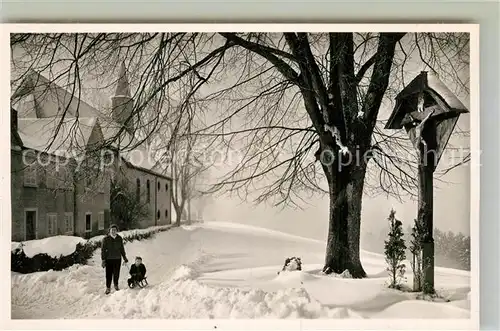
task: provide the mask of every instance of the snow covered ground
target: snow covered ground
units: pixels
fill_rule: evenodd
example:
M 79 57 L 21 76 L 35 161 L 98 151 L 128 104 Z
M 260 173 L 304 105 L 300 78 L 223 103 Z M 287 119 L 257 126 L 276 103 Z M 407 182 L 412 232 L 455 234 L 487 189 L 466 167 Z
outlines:
M 436 286 L 438 293 L 451 302 L 432 302 L 416 300 L 416 295 L 388 289 L 386 285 L 387 277 L 383 255 L 362 252 L 362 259 L 368 278 L 359 280 L 321 275 L 325 246 L 323 242 L 264 229 L 229 223 L 210 222 L 178 228 L 157 234 L 154 239 L 134 242 L 126 244 L 126 251 L 131 262 L 136 255 L 141 255 L 148 270 L 149 287 L 141 290 L 126 288 L 128 268 L 122 266 L 120 283 L 122 290 L 104 296 L 104 270 L 99 263 L 100 250 L 96 251 L 93 260 L 87 266 L 74 266 L 62 271 L 50 271 L 24 275 L 12 273 L 12 319 L 141 318 L 206 319 L 247 318 L 306 318 L 349 318 L 364 319 L 409 318 L 470 319 L 470 273 L 451 269 L 436 268 Z M 278 274 L 287 256 L 301 256 L 304 270 Z M 409 287 L 412 279 L 410 270 L 407 274 Z

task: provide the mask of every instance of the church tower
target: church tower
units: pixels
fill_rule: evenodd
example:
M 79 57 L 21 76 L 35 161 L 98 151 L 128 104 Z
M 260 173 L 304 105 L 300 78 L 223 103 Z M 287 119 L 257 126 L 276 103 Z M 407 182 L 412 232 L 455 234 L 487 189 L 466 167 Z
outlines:
M 120 70 L 117 84 L 115 94 L 111 99 L 112 111 L 112 116 L 114 121 L 122 125 L 129 134 L 133 135 L 135 127 L 133 112 L 134 105 L 134 101 L 131 95 L 129 83 L 126 71 L 125 62 L 122 62 Z

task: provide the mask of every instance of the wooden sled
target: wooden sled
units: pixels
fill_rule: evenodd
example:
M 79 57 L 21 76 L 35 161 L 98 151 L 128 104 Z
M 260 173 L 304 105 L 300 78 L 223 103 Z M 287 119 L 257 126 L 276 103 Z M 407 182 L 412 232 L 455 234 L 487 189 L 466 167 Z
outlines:
M 143 288 L 147 286 L 148 285 L 147 278 L 148 277 L 144 277 L 141 281 L 132 283 L 129 286 L 131 289 L 136 287 Z

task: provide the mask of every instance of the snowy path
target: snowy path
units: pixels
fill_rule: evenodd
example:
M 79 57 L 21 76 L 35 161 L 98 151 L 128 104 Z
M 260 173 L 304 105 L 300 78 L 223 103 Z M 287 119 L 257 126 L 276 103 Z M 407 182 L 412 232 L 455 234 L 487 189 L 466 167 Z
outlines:
M 127 255 L 131 261 L 137 255 L 142 256 L 147 267 L 150 287 L 140 290 L 126 288 L 128 268 L 122 267 L 120 283 L 123 290 L 104 296 L 104 271 L 100 266 L 100 251 L 96 251 L 93 261 L 87 266 L 75 266 L 61 272 L 44 272 L 26 275 L 12 274 L 12 318 L 298 318 L 387 318 L 392 317 L 415 318 L 469 318 L 470 314 L 470 273 L 461 271 L 437 268 L 436 281 L 438 290 L 453 302 L 447 303 L 434 303 L 414 300 L 414 294 L 404 293 L 387 289 L 384 283 L 387 279 L 383 256 L 363 251 L 362 261 L 369 278 L 361 280 L 346 279 L 322 275 L 320 271 L 324 253 L 324 244 L 316 240 L 298 237 L 263 229 L 224 223 L 206 223 L 198 226 L 177 228 L 170 231 L 157 234 L 154 239 L 126 244 Z M 304 262 L 303 271 L 277 275 L 286 257 L 291 255 L 301 256 Z
M 124 295 L 137 294 L 138 290 L 131 290 L 126 287 L 126 281 L 128 277 L 128 270 L 125 266 L 121 266 L 120 286 L 122 290 L 116 293 L 114 291 L 108 296 L 104 295 L 105 285 L 104 270 L 100 265 L 100 248 L 95 253 L 93 259 L 85 266 L 73 266 L 63 271 L 51 272 L 53 271 L 24 275 L 13 273 L 12 282 L 12 318 L 59 318 L 63 316 L 70 318 L 77 316 L 82 317 L 89 317 L 103 309 Z M 140 295 L 145 295 L 154 289 L 157 284 L 167 279 L 177 267 L 183 263 L 188 263 L 200 255 L 200 250 L 189 237 L 198 230 L 190 231 L 174 229 L 170 231 L 157 234 L 155 239 L 135 242 L 126 245 L 127 256 L 132 261 L 136 255 L 142 256 L 148 269 L 148 279 L 151 286 L 142 290 Z

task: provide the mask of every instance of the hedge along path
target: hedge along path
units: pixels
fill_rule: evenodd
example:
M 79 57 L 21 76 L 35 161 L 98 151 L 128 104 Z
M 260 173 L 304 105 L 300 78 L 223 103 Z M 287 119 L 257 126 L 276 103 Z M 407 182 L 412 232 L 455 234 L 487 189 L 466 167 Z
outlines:
M 37 254 L 30 258 L 25 253 L 21 245 L 17 250 L 11 252 L 11 271 L 26 274 L 36 272 L 53 270 L 58 271 L 63 270 L 73 265 L 78 264 L 85 265 L 93 257 L 94 253 L 97 249 L 101 248 L 104 235 L 88 239 L 84 244 L 78 243 L 73 253 L 67 256 L 53 257 L 45 253 Z M 170 230 L 175 227 L 175 223 L 170 225 L 125 231 L 118 233 L 122 236 L 125 245 L 131 242 L 149 239 L 158 233 Z

